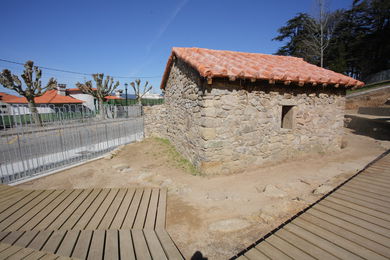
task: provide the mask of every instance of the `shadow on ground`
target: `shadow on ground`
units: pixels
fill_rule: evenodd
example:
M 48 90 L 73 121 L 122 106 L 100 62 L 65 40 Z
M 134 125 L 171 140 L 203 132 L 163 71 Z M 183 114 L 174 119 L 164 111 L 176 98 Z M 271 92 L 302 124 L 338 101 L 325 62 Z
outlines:
M 390 117 L 383 118 L 383 117 L 379 118 L 375 118 L 371 119 L 353 115 L 346 115 L 345 117 L 348 122 L 346 126 L 353 131 L 354 134 L 362 135 L 374 138 L 374 139 L 386 141 L 390 141 Z

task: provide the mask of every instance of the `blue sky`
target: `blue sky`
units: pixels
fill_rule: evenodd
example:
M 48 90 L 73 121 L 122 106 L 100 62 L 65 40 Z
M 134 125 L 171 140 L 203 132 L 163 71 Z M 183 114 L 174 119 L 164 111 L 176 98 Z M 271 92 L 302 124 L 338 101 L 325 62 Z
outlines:
M 298 12 L 314 12 L 314 0 L 276 0 L 272 1 L 256 0 L 151 0 L 136 1 L 81 0 L 43 0 L 2 0 L 0 22 L 2 29 L 0 36 L 0 59 L 24 62 L 29 59 L 42 66 L 86 73 L 94 73 L 101 72 L 115 76 L 144 77 L 153 85 L 155 93 L 160 93 L 159 86 L 167 59 L 173 46 L 184 47 L 198 47 L 273 54 L 283 43 L 271 41 L 277 34 L 277 30 Z M 43 70 L 44 83 L 48 77 L 56 77 L 59 83 L 65 83 L 71 88 L 77 82 L 91 79 L 86 76 Z M 329 6 L 331 10 L 350 7 L 353 0 L 333 0 Z M 5 63 L 0 61 L 0 69 L 8 68 L 16 74 L 21 74 L 23 66 Z M 120 88 L 124 88 L 124 82 L 131 82 L 135 78 L 117 78 L 121 83 Z M 0 86 L 0 92 L 5 90 Z

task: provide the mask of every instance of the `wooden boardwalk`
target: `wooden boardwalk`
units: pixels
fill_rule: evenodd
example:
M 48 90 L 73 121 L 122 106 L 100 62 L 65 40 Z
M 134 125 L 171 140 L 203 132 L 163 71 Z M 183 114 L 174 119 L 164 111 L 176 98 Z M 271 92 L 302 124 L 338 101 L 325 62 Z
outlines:
M 324 198 L 275 230 L 233 258 L 242 259 L 390 259 L 390 154 L 388 153 L 355 176 Z
M 85 189 L 63 190 L 24 190 L 2 185 L 0 189 L 0 246 L 0 259 L 8 257 L 19 259 L 21 255 L 41 253 L 48 254 L 44 257 L 69 257 L 79 259 L 183 259 L 181 255 L 165 229 L 166 201 L 167 191 L 156 188 L 134 189 Z

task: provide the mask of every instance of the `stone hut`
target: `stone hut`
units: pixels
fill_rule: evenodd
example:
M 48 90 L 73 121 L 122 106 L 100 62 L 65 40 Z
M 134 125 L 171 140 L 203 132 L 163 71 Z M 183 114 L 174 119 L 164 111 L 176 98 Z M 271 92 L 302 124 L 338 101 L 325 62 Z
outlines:
M 340 149 L 343 132 L 343 124 L 346 89 L 364 85 L 360 81 L 308 63 L 302 59 L 293 57 L 193 48 L 173 48 L 162 79 L 161 88 L 165 94 L 165 106 L 159 109 L 155 123 L 158 127 L 152 127 L 151 133 L 168 138 L 182 155 L 188 159 L 201 171 L 206 174 L 224 174 L 234 172 L 250 165 L 259 165 L 269 162 L 275 162 L 315 152 L 323 153 Z

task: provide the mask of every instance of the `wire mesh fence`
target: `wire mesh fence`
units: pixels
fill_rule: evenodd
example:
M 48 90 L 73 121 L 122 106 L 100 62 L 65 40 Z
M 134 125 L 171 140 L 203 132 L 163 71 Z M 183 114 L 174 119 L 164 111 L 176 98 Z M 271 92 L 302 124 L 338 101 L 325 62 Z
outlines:
M 15 114 L 8 115 L 8 121 L 4 121 L 5 115 L 0 116 L 3 120 L 0 130 L 0 183 L 11 183 L 16 181 L 45 173 L 55 169 L 97 157 L 121 145 L 143 139 L 143 126 L 142 107 L 138 106 L 121 107 L 117 106 L 105 106 L 105 116 L 93 111 L 71 110 L 67 107 L 57 107 L 49 113 L 39 113 L 43 122 L 42 126 L 37 126 L 29 114 Z

